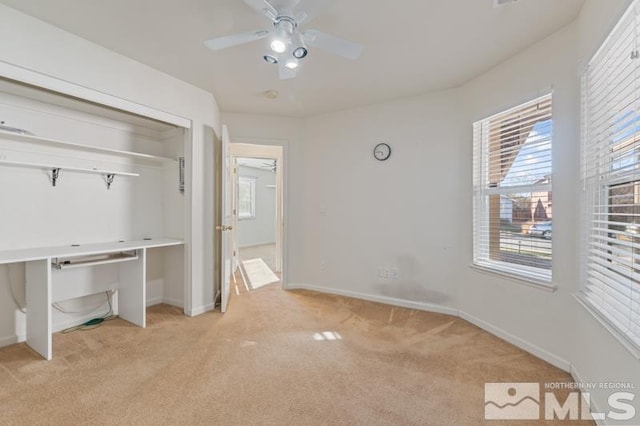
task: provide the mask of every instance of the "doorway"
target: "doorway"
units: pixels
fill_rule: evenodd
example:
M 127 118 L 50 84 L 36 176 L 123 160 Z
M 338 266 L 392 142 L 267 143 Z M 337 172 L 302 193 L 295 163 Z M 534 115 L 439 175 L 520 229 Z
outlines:
M 283 243 L 284 239 L 283 202 L 284 193 L 283 188 L 284 177 L 283 146 L 278 146 L 238 143 L 230 143 L 230 153 L 232 164 L 232 197 L 233 231 L 231 235 L 233 248 L 233 270 L 236 276 L 233 291 L 237 294 L 254 291 L 269 285 L 283 284 Z

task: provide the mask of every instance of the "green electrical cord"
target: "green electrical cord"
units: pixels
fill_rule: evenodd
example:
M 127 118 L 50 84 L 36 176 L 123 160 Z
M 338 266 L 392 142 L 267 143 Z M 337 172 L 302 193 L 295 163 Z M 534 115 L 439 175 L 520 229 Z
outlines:
M 79 325 L 62 330 L 61 334 L 67 334 L 79 330 L 90 330 L 99 327 L 103 322 L 107 321 L 112 320 L 118 317 L 117 315 L 113 315 L 113 308 L 111 298 L 111 294 L 108 292 L 104 292 L 107 294 L 107 298 L 109 306 L 109 310 L 104 316 L 91 319 Z

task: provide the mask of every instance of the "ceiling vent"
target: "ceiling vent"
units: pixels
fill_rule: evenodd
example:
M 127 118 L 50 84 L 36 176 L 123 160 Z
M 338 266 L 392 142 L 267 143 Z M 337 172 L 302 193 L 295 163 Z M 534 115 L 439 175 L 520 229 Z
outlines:
M 493 0 L 493 6 L 494 8 L 498 8 L 506 5 L 509 4 L 516 2 L 518 0 Z

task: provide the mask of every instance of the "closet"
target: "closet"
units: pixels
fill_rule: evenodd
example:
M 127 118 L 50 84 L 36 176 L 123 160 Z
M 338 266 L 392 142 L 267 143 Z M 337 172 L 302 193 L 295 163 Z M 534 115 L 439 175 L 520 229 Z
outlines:
M 185 224 L 188 188 L 185 184 L 185 148 L 190 132 L 188 120 L 176 120 L 172 124 L 6 79 L 0 79 L 0 270 L 0 294 L 12 297 L 0 297 L 0 345 L 12 343 L 12 333 L 17 341 L 24 340 L 45 358 L 51 359 L 51 333 L 108 313 L 115 313 L 139 326 L 145 326 L 144 307 L 162 302 L 184 307 L 186 279 L 185 268 Z

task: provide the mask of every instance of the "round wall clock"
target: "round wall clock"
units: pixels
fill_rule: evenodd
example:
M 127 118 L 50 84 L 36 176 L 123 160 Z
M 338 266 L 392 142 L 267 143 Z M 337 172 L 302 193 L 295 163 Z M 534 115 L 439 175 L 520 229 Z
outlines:
M 373 152 L 374 158 L 380 161 L 384 161 L 388 159 L 389 158 L 391 154 L 391 150 L 390 146 L 386 143 L 378 143 L 374 148 Z

